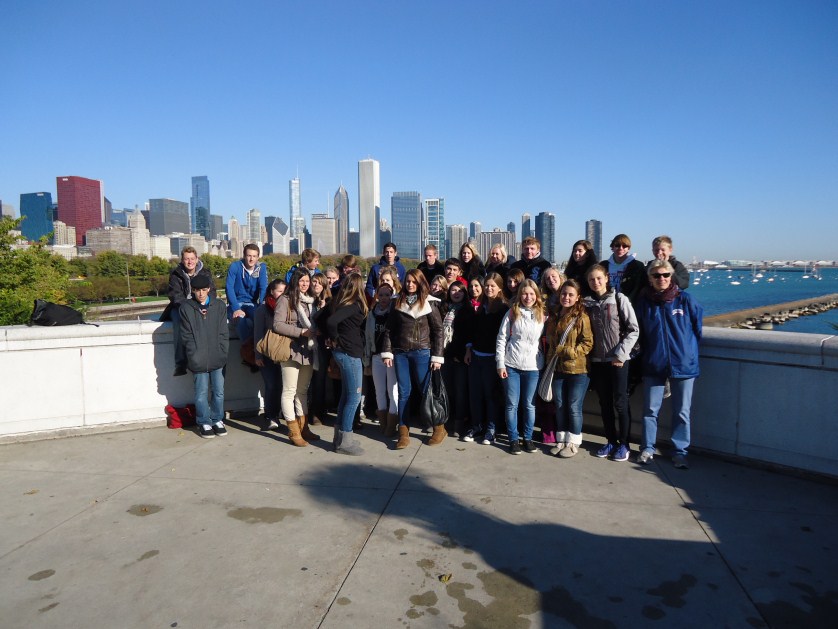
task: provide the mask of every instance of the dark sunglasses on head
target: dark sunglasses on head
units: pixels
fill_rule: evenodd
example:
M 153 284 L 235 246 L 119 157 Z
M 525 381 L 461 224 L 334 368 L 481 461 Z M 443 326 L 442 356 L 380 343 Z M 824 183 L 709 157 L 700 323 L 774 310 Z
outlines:
M 671 275 L 671 273 L 667 272 L 663 273 L 652 273 L 652 277 L 656 279 L 665 278 L 669 278 Z

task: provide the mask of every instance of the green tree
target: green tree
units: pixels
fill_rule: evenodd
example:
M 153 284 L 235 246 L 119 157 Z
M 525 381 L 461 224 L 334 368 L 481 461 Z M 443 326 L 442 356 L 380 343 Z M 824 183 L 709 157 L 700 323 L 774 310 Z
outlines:
M 126 277 L 127 268 L 127 256 L 114 251 L 105 251 L 95 255 L 95 275 L 99 277 Z
M 226 278 L 227 271 L 232 261 L 220 256 L 206 254 L 206 255 L 201 256 L 201 263 L 210 271 L 214 278 L 218 279 L 219 278 L 223 279 Z
M 168 261 L 156 256 L 149 261 L 149 271 L 152 276 L 168 275 L 173 267 Z
M 16 238 L 11 232 L 19 227 L 21 220 L 4 217 L 0 220 L 0 325 L 11 325 L 27 323 L 33 308 L 34 300 L 39 298 L 58 303 L 66 303 L 69 280 L 68 275 L 62 272 L 60 264 L 55 262 L 50 252 L 40 243 L 25 249 L 13 249 Z
M 85 278 L 91 275 L 90 268 L 90 260 L 87 258 L 73 258 L 68 263 L 70 277 L 79 278 Z

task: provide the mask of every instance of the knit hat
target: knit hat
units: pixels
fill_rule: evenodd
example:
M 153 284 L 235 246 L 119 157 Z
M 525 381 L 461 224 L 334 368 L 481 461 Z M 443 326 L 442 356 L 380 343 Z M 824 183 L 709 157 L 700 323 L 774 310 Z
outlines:
M 192 290 L 203 289 L 210 288 L 211 283 L 209 277 L 205 274 L 199 274 L 194 277 L 190 279 L 190 285 Z

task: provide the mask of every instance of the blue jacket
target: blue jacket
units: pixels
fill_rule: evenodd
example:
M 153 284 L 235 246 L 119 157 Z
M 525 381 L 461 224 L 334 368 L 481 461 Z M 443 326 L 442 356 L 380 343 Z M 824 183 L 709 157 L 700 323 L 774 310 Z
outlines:
M 651 300 L 645 289 L 641 294 L 635 309 L 641 332 L 640 340 L 642 369 L 643 376 L 682 378 L 693 378 L 699 376 L 699 352 L 698 345 L 702 335 L 703 308 L 689 293 L 680 291 L 673 301 L 668 303 L 659 303 Z
M 242 260 L 238 260 L 230 265 L 226 280 L 226 296 L 228 303 L 228 315 L 231 319 L 234 311 L 242 309 L 241 304 L 253 304 L 254 308 L 264 301 L 268 283 L 268 273 L 265 263 L 257 263 L 258 274 L 254 277 L 246 271 Z
M 313 277 L 317 275 L 321 275 L 322 271 L 318 268 L 312 271 L 306 267 L 302 262 L 298 262 L 287 271 L 285 278 L 286 285 L 290 285 L 292 277 L 297 270 L 304 270 L 308 272 L 310 277 Z
M 381 269 L 389 265 L 387 263 L 383 255 L 378 264 L 373 265 L 368 275 L 366 287 L 366 292 L 368 296 L 373 297 L 378 284 L 379 277 Z M 393 265 L 397 270 L 399 280 L 403 285 L 406 273 L 406 270 L 400 261 L 400 257 L 396 256 Z

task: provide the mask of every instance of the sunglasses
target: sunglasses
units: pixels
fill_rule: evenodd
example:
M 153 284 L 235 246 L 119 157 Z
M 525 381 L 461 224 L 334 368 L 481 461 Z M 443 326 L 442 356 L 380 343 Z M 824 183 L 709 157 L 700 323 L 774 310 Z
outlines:
M 630 246 L 625 244 L 619 243 L 621 244 L 612 244 L 611 247 L 612 249 L 617 248 L 630 248 Z
M 658 279 L 663 278 L 667 278 L 671 277 L 671 273 L 667 272 L 663 273 L 653 273 L 651 274 L 653 278 Z

